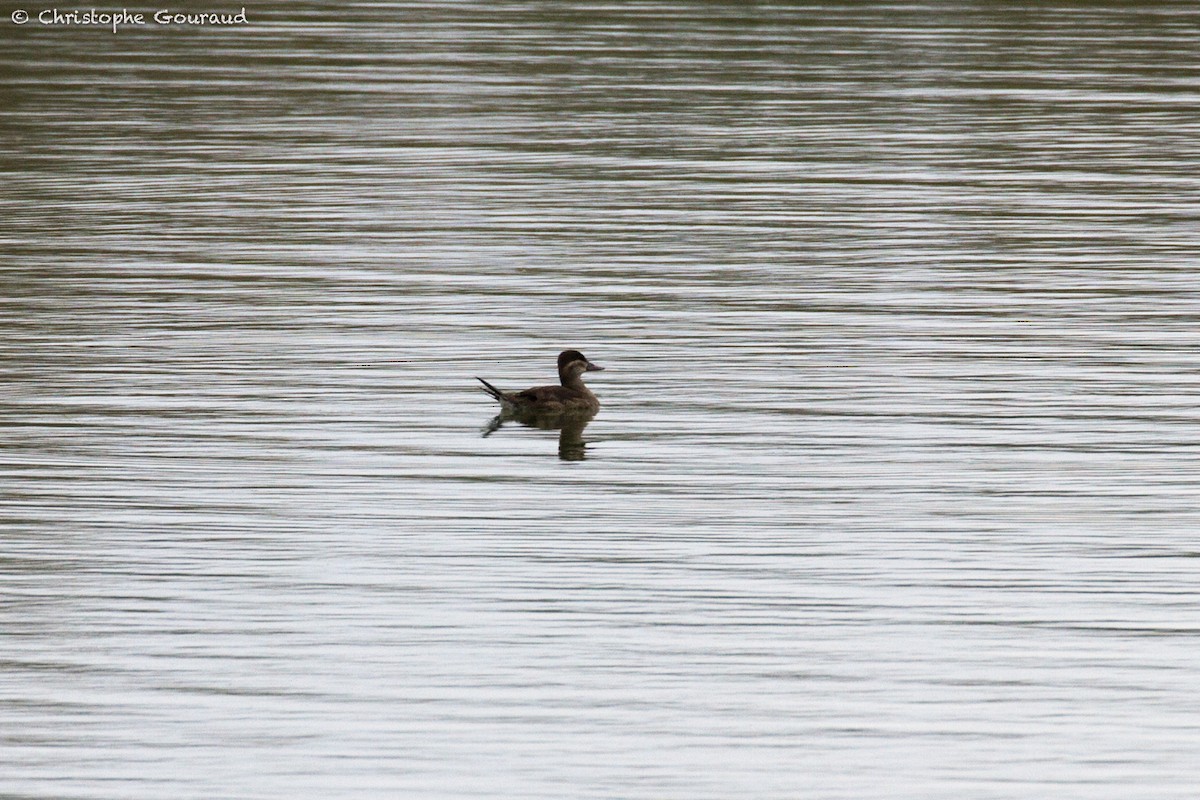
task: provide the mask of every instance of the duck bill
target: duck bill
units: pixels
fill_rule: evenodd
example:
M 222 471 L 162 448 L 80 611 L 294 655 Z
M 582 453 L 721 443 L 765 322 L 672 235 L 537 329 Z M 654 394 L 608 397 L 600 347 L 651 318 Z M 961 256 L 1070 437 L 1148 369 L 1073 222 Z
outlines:
M 586 371 L 602 371 L 606 368 L 595 364 L 589 361 L 587 362 Z

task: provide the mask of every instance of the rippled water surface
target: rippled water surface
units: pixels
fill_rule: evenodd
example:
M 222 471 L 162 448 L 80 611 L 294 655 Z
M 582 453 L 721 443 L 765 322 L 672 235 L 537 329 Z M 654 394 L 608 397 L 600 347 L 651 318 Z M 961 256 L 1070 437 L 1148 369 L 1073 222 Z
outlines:
M 247 8 L 247 25 L 91 27 L 0 21 L 0 219 L 0 796 L 30 798 L 512 797 L 517 798 L 1192 798 L 1200 781 L 1199 417 L 1200 71 L 1195 4 L 739 4 L 666 2 L 276 4 Z M 484 437 L 495 404 L 474 385 L 479 375 L 509 390 L 553 381 L 556 353 L 573 346 L 608 369 L 588 376 L 604 407 L 581 433 L 506 424 Z

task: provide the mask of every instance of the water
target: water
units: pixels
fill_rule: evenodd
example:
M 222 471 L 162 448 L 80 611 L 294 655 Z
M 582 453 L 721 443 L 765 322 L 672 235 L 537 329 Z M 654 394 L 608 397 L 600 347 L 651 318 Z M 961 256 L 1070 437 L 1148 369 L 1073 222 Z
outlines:
M 1185 798 L 1200 781 L 1195 532 L 1200 519 L 1197 237 L 1197 11 L 1188 3 L 1002 6 L 519 2 L 251 6 L 246 27 L 62 27 L 0 22 L 3 47 L 0 531 L 0 795 L 35 798 L 520 797 L 527 798 Z M 575 346 L 609 369 L 588 378 L 605 405 L 565 454 L 556 431 L 509 425 L 484 438 L 493 407 L 474 375 L 511 390 L 551 380 L 557 351 Z

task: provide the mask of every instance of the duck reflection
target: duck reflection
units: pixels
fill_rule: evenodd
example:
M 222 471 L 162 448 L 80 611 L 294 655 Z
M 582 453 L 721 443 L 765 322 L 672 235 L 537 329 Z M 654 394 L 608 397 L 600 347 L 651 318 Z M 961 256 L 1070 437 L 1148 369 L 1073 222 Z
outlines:
M 546 430 L 560 430 L 558 453 L 560 459 L 566 461 L 581 461 L 585 459 L 586 444 L 582 437 L 584 429 L 595 415 L 595 411 L 553 412 L 523 412 L 506 410 L 495 416 L 482 430 L 485 438 L 499 430 L 507 423 L 515 422 L 522 426 Z

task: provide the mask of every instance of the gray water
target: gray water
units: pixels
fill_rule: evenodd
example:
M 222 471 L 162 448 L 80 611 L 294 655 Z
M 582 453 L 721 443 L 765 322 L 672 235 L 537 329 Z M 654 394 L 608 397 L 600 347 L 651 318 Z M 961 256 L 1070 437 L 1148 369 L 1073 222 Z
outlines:
M 1200 784 L 1199 341 L 1200 14 L 1191 2 L 1056 4 L 726 4 L 665 2 L 302 4 L 248 7 L 246 25 L 94 27 L 1 22 L 0 183 L 0 796 L 7 798 L 1121 798 L 1193 798 Z M 556 353 L 573 346 L 608 369 L 588 376 L 604 406 L 571 448 L 557 432 L 509 424 L 484 437 L 495 404 L 474 385 L 477 374 L 509 390 L 553 381 Z

